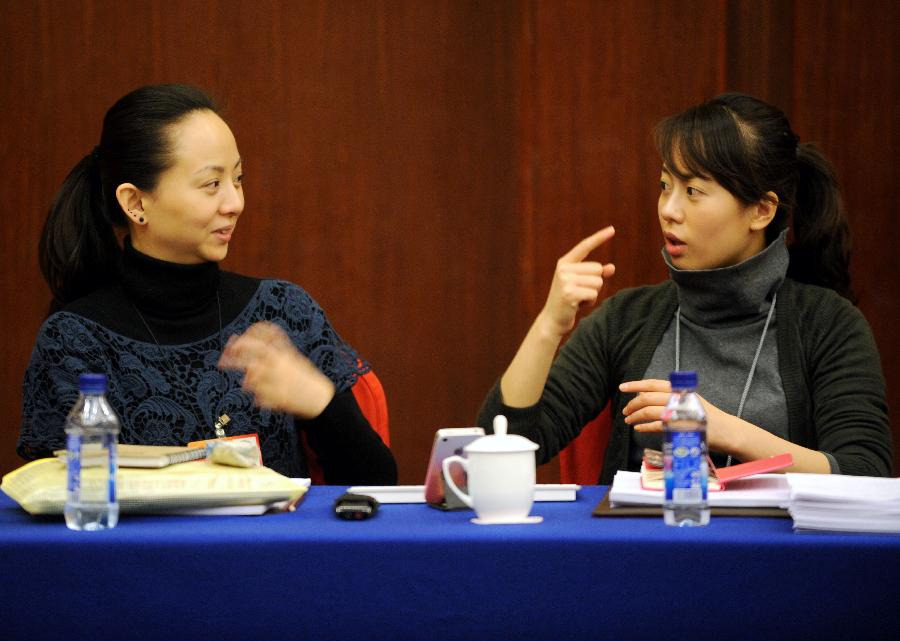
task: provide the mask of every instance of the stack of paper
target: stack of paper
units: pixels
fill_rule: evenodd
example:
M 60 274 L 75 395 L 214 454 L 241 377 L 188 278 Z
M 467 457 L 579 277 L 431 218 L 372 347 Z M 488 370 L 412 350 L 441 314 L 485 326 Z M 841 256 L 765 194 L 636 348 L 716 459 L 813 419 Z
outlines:
M 854 532 L 900 533 L 900 478 L 885 478 L 814 474 L 785 474 L 791 492 L 789 509 L 796 530 L 824 530 Z
M 730 482 L 724 491 L 708 492 L 708 502 L 711 507 L 779 507 L 787 503 L 789 495 L 787 482 L 784 474 L 759 474 Z M 642 488 L 640 472 L 616 471 L 609 497 L 612 507 L 634 505 L 663 505 L 663 491 Z

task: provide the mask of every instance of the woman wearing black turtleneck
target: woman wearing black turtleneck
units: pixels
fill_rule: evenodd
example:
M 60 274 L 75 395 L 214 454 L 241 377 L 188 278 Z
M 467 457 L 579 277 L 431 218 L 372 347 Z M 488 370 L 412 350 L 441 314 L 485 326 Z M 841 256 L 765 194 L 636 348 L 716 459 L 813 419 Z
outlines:
M 659 285 L 625 290 L 607 300 L 575 328 L 578 308 L 598 302 L 604 281 L 615 273 L 613 265 L 586 260 L 591 252 L 614 236 L 611 226 L 586 239 L 559 260 L 547 301 L 505 373 L 487 396 L 477 421 L 488 429 L 493 415 L 505 413 L 511 430 L 539 443 L 538 461 L 550 461 L 609 403 L 612 408 L 613 428 L 599 482 L 610 484 L 617 469 L 639 470 L 644 448 L 660 449 L 663 410 L 671 391 L 665 375 L 676 369 L 697 370 L 708 423 L 708 445 L 718 462 L 756 460 L 788 451 L 794 458 L 790 471 L 886 476 L 891 474 L 892 448 L 883 377 L 872 333 L 862 315 L 850 302 L 848 263 L 849 231 L 830 164 L 812 145 L 800 144 L 783 112 L 747 95 L 726 94 L 660 122 L 655 137 L 663 160 L 658 213 L 671 280 Z M 792 246 L 785 245 L 789 225 L 793 232 Z M 556 356 L 560 342 L 572 331 L 572 335 Z
M 227 435 L 258 434 L 265 465 L 292 477 L 309 475 L 297 430 L 303 430 L 329 484 L 393 484 L 398 473 L 391 453 L 363 416 L 350 389 L 369 366 L 334 332 L 323 311 L 305 291 L 289 282 L 251 278 L 218 270 L 244 206 L 241 161 L 234 138 L 208 97 L 195 88 L 173 85 L 143 87 L 122 98 L 107 113 L 100 145 L 71 171 L 51 209 L 41 242 L 41 266 L 54 295 L 54 311 L 41 328 L 25 378 L 23 418 L 17 451 L 27 460 L 49 455 L 65 445 L 64 418 L 76 398 L 78 374 L 89 371 L 107 374 L 110 400 L 122 419 L 121 443 L 178 445 L 214 437 L 217 417 L 228 414 Z M 120 249 L 112 226 L 127 226 L 124 249 Z

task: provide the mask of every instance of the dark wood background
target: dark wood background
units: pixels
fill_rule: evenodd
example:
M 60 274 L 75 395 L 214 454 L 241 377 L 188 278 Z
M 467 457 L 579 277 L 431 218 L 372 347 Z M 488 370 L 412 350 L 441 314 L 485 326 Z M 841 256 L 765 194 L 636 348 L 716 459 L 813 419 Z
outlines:
M 206 88 L 224 105 L 245 161 L 247 206 L 224 268 L 259 276 L 283 277 L 303 285 L 323 304 L 339 331 L 370 360 L 388 390 L 393 442 L 404 483 L 421 482 L 434 429 L 471 424 L 485 392 L 505 367 L 545 296 L 555 260 L 580 238 L 610 222 L 619 230 L 614 242 L 599 254 L 619 267 L 610 291 L 664 279 L 655 209 L 659 163 L 650 143 L 650 128 L 660 118 L 727 89 L 747 91 L 784 107 L 804 140 L 818 141 L 838 167 L 855 235 L 854 275 L 862 308 L 877 335 L 894 414 L 900 405 L 900 344 L 892 324 L 900 317 L 895 161 L 898 152 L 900 3 L 885 1 L 500 2 L 158 1 L 113 0 L 73 2 L 3 0 L 0 27 L 0 355 L 0 473 L 21 464 L 13 450 L 19 426 L 22 376 L 49 298 L 37 266 L 37 242 L 47 206 L 68 170 L 98 141 L 102 115 L 115 99 L 142 83 L 187 82 Z M 546 482 L 558 477 L 552 463 L 540 472 Z

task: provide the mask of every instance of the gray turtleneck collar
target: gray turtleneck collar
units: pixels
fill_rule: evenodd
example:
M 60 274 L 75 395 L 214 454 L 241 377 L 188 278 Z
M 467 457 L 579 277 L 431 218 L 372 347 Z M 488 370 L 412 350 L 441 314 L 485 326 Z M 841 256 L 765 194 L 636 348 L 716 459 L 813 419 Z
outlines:
M 785 278 L 789 256 L 785 242 L 786 232 L 782 234 L 760 253 L 734 266 L 708 270 L 677 270 L 663 249 L 664 257 L 677 286 L 681 312 L 680 368 L 698 371 L 700 383 L 698 389 L 705 399 L 723 411 L 736 414 L 773 297 Z M 788 437 L 787 405 L 778 366 L 777 318 L 772 317 L 741 417 L 782 438 Z M 644 374 L 644 378 L 665 380 L 674 367 L 676 323 L 674 318 L 664 333 Z M 630 448 L 631 464 L 639 467 L 644 448 L 661 449 L 661 434 L 634 432 Z M 718 454 L 712 457 L 716 465 L 725 465 L 725 457 Z
M 767 312 L 772 299 L 786 276 L 789 260 L 785 230 L 761 252 L 742 262 L 729 267 L 701 270 L 680 270 L 673 265 L 667 251 L 663 248 L 662 253 L 672 279 L 678 285 L 678 297 L 682 315 L 693 322 L 705 327 L 740 324 Z M 727 300 L 728 304 L 723 306 L 723 300 Z

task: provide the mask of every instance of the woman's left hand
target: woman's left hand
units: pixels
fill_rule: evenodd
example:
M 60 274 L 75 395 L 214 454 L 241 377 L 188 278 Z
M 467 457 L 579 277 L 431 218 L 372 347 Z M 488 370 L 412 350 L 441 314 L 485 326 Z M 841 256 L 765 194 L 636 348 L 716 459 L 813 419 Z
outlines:
M 298 351 L 282 328 L 271 322 L 258 322 L 251 326 L 244 334 L 230 338 L 218 363 L 219 368 L 244 372 L 242 388 L 252 393 L 257 406 L 291 413 L 303 419 L 309 419 L 318 416 L 330 402 L 335 393 L 334 385 L 311 361 Z
M 644 380 L 624 382 L 619 387 L 621 392 L 637 394 L 624 407 L 625 422 L 639 432 L 662 432 L 662 415 L 671 394 L 671 387 L 668 381 L 656 379 L 646 379 Z M 698 395 L 707 416 L 707 441 L 709 450 L 730 453 L 727 431 L 730 424 L 730 416 Z

